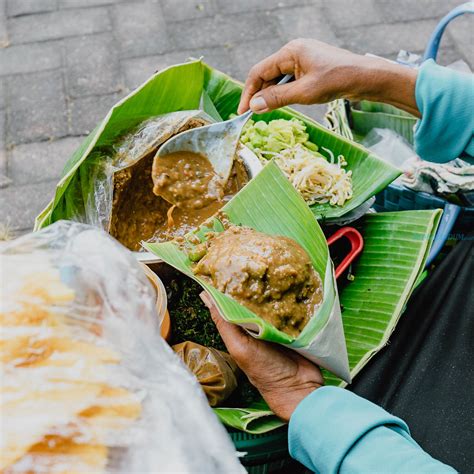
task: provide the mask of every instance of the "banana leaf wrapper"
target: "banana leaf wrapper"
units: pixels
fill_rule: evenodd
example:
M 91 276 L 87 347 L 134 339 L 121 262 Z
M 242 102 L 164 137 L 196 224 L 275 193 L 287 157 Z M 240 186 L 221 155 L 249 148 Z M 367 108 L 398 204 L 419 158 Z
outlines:
M 225 319 L 241 326 L 257 338 L 278 343 L 295 350 L 322 367 L 324 367 L 348 382 L 350 377 L 339 303 L 333 267 L 325 237 L 313 215 L 301 196 L 293 187 L 274 162 L 270 162 L 261 172 L 238 193 L 222 210 L 231 223 L 250 227 L 265 234 L 286 236 L 300 244 L 307 252 L 315 269 L 321 277 L 323 284 L 323 301 L 298 337 L 293 338 L 279 330 L 230 297 L 220 292 L 203 279 L 193 273 L 193 263 L 189 258 L 187 253 L 174 242 L 144 244 L 146 249 L 154 253 L 164 261 L 198 282 L 212 296 Z M 204 236 L 207 225 L 215 231 L 218 226 L 207 224 L 195 234 Z
M 355 278 L 340 290 L 340 300 L 342 307 L 342 318 L 349 360 L 351 378 L 355 378 L 365 365 L 387 344 L 412 292 L 417 285 L 438 226 L 441 210 L 429 210 L 368 214 L 358 222 L 357 227 L 364 237 L 364 250 L 357 262 L 353 265 L 352 272 Z M 263 401 L 242 409 L 228 408 L 218 408 L 214 410 L 224 424 L 254 434 L 261 434 L 280 427 L 283 423 L 275 416 Z M 345 382 L 328 371 L 323 370 L 326 385 L 347 386 Z

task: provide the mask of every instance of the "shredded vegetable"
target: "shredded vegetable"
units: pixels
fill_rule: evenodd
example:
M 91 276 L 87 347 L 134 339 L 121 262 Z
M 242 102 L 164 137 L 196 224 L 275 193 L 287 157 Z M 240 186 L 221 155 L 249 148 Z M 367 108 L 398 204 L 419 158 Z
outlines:
M 329 160 L 318 151 L 318 147 L 310 141 L 304 123 L 296 119 L 287 120 L 279 119 L 267 123 L 260 121 L 255 122 L 250 120 L 245 127 L 241 136 L 241 141 L 253 151 L 262 162 L 273 158 L 280 168 L 309 205 L 317 203 L 321 204 L 326 203 L 341 206 L 352 197 L 352 185 L 351 172 L 344 169 L 347 164 L 342 154 L 336 158 L 330 150 L 322 148 L 329 156 Z

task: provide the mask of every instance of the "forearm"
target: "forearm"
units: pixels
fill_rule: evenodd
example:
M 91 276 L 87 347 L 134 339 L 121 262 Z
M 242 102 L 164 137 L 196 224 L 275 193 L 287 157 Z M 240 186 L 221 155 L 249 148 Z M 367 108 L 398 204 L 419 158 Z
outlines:
M 289 447 L 291 455 L 310 469 L 322 473 L 374 472 L 384 465 L 384 472 L 455 472 L 453 469 L 435 460 L 422 450 L 410 436 L 408 428 L 402 420 L 389 414 L 381 408 L 345 390 L 334 387 L 324 387 L 317 390 L 301 402 L 290 419 L 289 436 Z
M 420 112 L 417 106 L 415 94 L 415 90 L 417 77 L 417 70 L 396 64 L 379 58 L 357 55 L 357 61 L 350 65 L 346 73 L 351 78 L 347 83 L 343 96 L 351 100 L 368 100 L 386 103 L 402 109 L 420 118 Z

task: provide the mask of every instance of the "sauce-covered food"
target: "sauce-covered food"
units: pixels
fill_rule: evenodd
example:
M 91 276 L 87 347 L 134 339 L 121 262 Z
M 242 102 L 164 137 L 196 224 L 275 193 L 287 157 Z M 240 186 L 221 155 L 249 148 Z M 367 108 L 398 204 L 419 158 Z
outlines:
M 193 269 L 195 273 L 206 280 L 221 292 L 227 294 L 278 329 L 293 337 L 298 336 L 322 301 L 322 282 L 315 270 L 307 253 L 298 243 L 288 237 L 268 235 L 248 228 L 231 225 L 223 232 L 211 235 L 206 244 L 206 252 Z
M 157 228 L 151 240 L 159 242 L 169 241 L 177 237 L 181 237 L 195 229 L 205 221 L 217 213 L 249 180 L 247 171 L 243 163 L 239 158 L 235 158 L 230 177 L 223 189 L 218 199 L 205 198 L 203 200 L 196 194 L 194 199 L 187 200 L 185 199 L 181 200 L 181 205 L 167 203 L 163 200 L 167 205 L 167 210 L 162 222 Z M 153 171 L 154 182 L 155 181 L 156 159 Z M 192 207 L 187 207 L 184 203 L 190 202 Z M 201 207 L 197 207 L 201 204 L 205 204 Z M 187 192 L 183 189 L 183 193 Z

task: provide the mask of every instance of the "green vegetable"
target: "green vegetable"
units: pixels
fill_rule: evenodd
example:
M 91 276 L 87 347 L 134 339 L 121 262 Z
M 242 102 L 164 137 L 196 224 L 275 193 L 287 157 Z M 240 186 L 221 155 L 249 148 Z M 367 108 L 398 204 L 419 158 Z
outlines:
M 198 295 L 203 291 L 201 286 L 193 280 L 183 275 L 179 275 L 179 277 L 171 280 L 167 286 L 168 294 L 168 306 L 172 327 L 172 338 L 171 345 L 181 343 L 189 340 L 208 347 L 212 347 L 221 350 L 226 350 L 225 345 L 216 328 L 210 316 L 209 311 Z
M 289 120 L 281 119 L 272 120 L 268 123 L 261 121 L 257 121 L 249 120 L 245 127 L 241 136 L 241 141 L 262 159 L 270 159 L 275 155 L 286 149 L 294 147 L 298 144 L 302 145 L 316 156 L 322 156 L 318 151 L 317 145 L 309 141 L 309 134 L 307 133 L 305 124 L 300 120 L 293 118 Z

